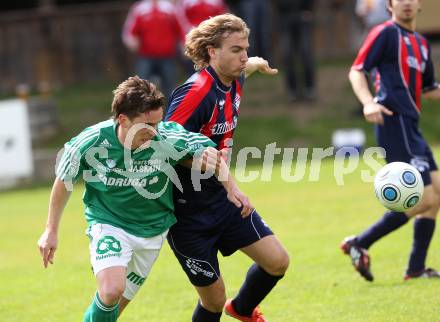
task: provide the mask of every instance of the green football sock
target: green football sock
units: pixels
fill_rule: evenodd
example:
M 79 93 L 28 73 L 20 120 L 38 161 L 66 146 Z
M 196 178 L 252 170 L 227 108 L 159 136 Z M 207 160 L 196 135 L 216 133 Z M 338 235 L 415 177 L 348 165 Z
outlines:
M 92 302 L 84 314 L 84 318 L 83 322 L 113 322 L 117 321 L 119 309 L 119 304 L 110 307 L 104 304 L 99 296 L 97 291 Z

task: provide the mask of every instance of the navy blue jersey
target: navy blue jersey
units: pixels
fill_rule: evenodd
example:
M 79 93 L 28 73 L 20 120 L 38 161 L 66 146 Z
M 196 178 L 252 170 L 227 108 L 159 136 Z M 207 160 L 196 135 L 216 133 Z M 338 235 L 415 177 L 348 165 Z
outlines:
M 210 66 L 194 74 L 182 85 L 176 88 L 172 94 L 167 111 L 165 119 L 179 123 L 189 131 L 202 133 L 216 143 L 219 150 L 232 146 L 232 139 L 238 120 L 241 91 L 244 81 L 244 74 L 229 87 L 222 84 L 213 68 Z M 183 167 L 175 167 L 183 188 L 183 194 L 175 188 L 175 200 L 176 214 L 210 205 L 226 197 L 226 193 L 223 187 L 215 177 L 202 181 L 201 191 L 194 191 L 191 179 L 191 171 Z
M 434 75 L 434 70 L 430 52 L 430 48 L 425 38 L 419 34 L 406 29 L 391 21 L 388 21 L 375 27 L 367 37 L 354 62 L 352 68 L 358 70 L 362 70 L 369 73 L 375 83 L 376 93 L 376 101 L 398 114 L 404 115 L 418 120 L 421 109 L 421 94 L 437 87 Z

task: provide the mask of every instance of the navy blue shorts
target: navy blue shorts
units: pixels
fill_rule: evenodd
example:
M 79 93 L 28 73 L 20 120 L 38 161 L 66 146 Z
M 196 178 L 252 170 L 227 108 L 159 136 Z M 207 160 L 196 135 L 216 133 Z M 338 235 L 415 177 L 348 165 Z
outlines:
M 229 256 L 239 249 L 250 245 L 268 235 L 274 235 L 271 230 L 258 214 L 255 210 L 247 218 L 242 218 L 240 212 L 241 210 L 228 201 L 224 201 L 223 207 L 211 207 L 211 209 L 197 212 L 190 215 L 177 216 L 178 220 L 170 229 L 168 236 L 168 241 L 170 246 L 192 284 L 196 286 L 206 286 L 212 284 L 219 278 L 220 274 L 219 265 L 217 255 L 219 250 L 223 256 Z
M 386 160 L 388 163 L 398 161 L 405 162 L 411 164 L 421 173 L 425 186 L 430 185 L 431 181 L 430 172 L 438 169 L 431 150 L 429 146 L 423 137 L 418 127 L 418 122 L 414 119 L 397 114 L 390 116 L 384 115 L 384 126 L 376 125 L 376 135 L 379 146 L 386 150 Z

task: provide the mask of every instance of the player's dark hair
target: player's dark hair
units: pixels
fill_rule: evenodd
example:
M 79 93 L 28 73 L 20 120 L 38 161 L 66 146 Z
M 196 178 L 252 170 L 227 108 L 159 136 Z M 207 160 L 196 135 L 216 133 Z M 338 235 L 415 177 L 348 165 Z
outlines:
M 193 61 L 197 70 L 199 70 L 209 65 L 210 57 L 208 53 L 208 47 L 220 48 L 222 44 L 222 40 L 233 32 L 244 32 L 248 37 L 250 31 L 245 22 L 240 18 L 231 14 L 223 14 L 208 19 L 200 23 L 197 27 L 192 29 L 186 36 L 185 47 L 185 55 Z
M 118 85 L 118 86 L 113 92 L 114 96 L 112 104 L 112 109 L 113 117 L 116 118 L 121 114 L 126 115 L 130 120 L 142 113 L 159 109 L 163 107 L 165 103 L 165 96 L 157 89 L 155 85 L 147 80 L 137 77 L 139 76 L 129 77 L 129 78 Z

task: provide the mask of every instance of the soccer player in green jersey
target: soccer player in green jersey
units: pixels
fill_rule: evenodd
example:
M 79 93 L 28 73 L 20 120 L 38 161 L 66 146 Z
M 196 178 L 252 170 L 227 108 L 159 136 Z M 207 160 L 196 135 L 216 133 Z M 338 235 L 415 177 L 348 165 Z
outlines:
M 134 296 L 146 278 L 165 240 L 169 227 L 176 222 L 173 212 L 172 185 L 180 186 L 172 167 L 178 163 L 188 163 L 195 159 L 202 170 L 223 171 L 226 166 L 211 140 L 201 134 L 189 132 L 175 122 L 162 122 L 164 97 L 151 82 L 136 77 L 131 77 L 119 85 L 115 91 L 112 106 L 113 118 L 87 128 L 65 145 L 62 157 L 57 166 L 56 177 L 50 198 L 46 229 L 38 241 L 38 245 L 45 267 L 53 261 L 58 242 L 58 229 L 63 210 L 69 198 L 73 183 L 82 176 L 86 187 L 83 198 L 88 225 L 87 234 L 90 239 L 90 252 L 92 267 L 98 283 L 98 290 L 84 316 L 84 322 L 115 322 L 120 313 Z M 222 183 L 227 187 L 227 179 Z

